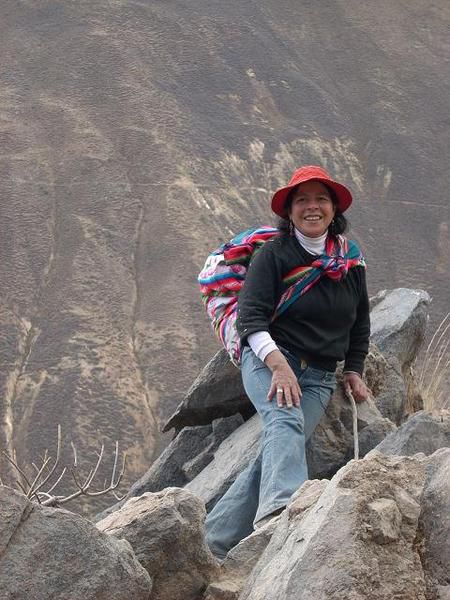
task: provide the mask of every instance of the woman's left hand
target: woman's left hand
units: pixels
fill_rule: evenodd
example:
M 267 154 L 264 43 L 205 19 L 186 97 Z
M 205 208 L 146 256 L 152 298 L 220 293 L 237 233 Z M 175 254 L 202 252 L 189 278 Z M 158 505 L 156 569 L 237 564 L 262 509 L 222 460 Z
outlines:
M 355 402 L 362 402 L 368 400 L 369 392 L 367 387 L 361 376 L 356 373 L 349 372 L 343 374 L 344 382 L 344 386 L 346 390 L 350 390 L 354 398 Z

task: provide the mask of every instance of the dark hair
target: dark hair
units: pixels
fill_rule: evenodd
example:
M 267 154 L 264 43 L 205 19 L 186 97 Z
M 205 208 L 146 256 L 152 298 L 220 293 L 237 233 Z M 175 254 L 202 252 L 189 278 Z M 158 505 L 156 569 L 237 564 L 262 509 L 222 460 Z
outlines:
M 336 210 L 333 220 L 329 227 L 329 233 L 334 236 L 345 233 L 348 228 L 348 221 L 341 211 Z M 289 220 L 288 216 L 279 219 L 277 227 L 282 233 L 288 234 L 290 229 L 290 220 Z M 298 186 L 295 186 L 289 193 L 286 199 L 285 208 L 286 216 L 289 212 L 293 199 L 294 194 Z M 334 206 L 337 207 L 337 198 L 334 190 L 329 187 L 325 184 L 322 184 L 327 188 Z

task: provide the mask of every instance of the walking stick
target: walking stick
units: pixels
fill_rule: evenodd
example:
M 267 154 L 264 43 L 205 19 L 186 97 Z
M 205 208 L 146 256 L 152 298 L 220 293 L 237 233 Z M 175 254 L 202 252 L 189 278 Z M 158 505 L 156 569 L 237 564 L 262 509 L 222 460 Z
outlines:
M 351 391 L 349 388 L 345 387 L 346 394 L 350 401 L 352 409 L 353 423 L 354 452 L 354 459 L 359 461 L 359 440 L 358 436 L 357 415 L 357 409 L 355 400 Z

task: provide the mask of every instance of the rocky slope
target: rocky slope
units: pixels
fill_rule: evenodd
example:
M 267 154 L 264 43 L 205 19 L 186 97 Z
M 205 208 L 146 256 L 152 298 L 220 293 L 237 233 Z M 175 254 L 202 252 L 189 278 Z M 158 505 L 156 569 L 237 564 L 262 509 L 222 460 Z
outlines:
M 107 599 L 166 600 L 292 600 L 318 598 L 325 600 L 384 600 L 395 597 L 407 600 L 447 600 L 450 589 L 449 568 L 450 513 L 450 411 L 417 412 L 398 426 L 383 414 L 402 421 L 408 363 L 414 359 L 423 337 L 429 298 L 424 292 L 401 289 L 382 296 L 372 309 L 373 335 L 365 375 L 372 397 L 356 406 L 361 460 L 351 460 L 356 450 L 351 410 L 339 384 L 308 446 L 309 479 L 295 492 L 281 515 L 244 537 L 219 563 L 205 544 L 204 515 L 246 465 L 260 442 L 258 415 L 248 418 L 248 408 L 232 381 L 234 374 L 228 372 L 228 386 L 218 360 L 209 361 L 171 422 L 181 431 L 143 478 L 132 487 L 128 497 L 99 517 L 96 524 L 63 509 L 44 506 L 5 486 L 0 486 L 0 600 L 32 595 L 35 600 Z M 212 391 L 218 383 L 222 374 L 222 401 L 228 415 L 216 420 Z

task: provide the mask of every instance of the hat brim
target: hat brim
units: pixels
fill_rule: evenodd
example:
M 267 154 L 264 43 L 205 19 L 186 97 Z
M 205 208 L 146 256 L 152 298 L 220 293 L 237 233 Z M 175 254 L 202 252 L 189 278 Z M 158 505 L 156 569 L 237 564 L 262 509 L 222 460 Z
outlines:
M 285 207 L 288 194 L 294 188 L 307 181 L 318 181 L 324 184 L 330 188 L 335 192 L 337 200 L 337 209 L 342 213 L 349 208 L 352 203 L 352 195 L 348 188 L 341 184 L 330 179 L 318 177 L 313 177 L 291 184 L 276 191 L 272 198 L 271 207 L 273 212 L 284 219 L 287 215 Z

